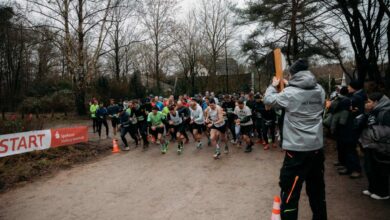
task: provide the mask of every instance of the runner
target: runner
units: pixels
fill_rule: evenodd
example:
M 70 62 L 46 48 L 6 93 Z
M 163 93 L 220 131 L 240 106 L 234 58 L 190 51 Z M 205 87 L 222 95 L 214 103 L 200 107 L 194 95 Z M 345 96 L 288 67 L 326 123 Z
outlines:
M 168 119 L 168 123 L 170 126 L 170 134 L 171 132 L 172 136 L 175 136 L 178 143 L 178 147 L 177 151 L 179 155 L 180 154 L 182 153 L 184 142 L 183 144 L 184 135 L 185 131 L 184 122 L 180 116 L 178 112 L 175 108 L 175 106 L 170 106 L 169 109 Z
M 226 114 L 226 120 L 227 126 L 229 129 L 232 135 L 232 139 L 231 141 L 234 145 L 236 142 L 236 136 L 234 118 L 235 120 L 234 110 L 236 106 L 234 100 L 233 102 L 230 95 L 225 95 L 224 97 L 224 101 L 222 105 L 222 107 L 224 111 Z
M 135 129 L 134 128 L 131 117 L 132 118 L 133 116 L 128 113 L 129 112 L 123 110 L 123 108 L 120 108 L 119 111 L 119 117 L 120 123 L 119 127 L 121 135 L 122 142 L 123 142 L 125 146 L 124 150 L 129 151 L 130 149 L 128 145 L 128 143 L 125 136 L 128 133 L 130 133 L 131 137 L 135 140 L 137 146 L 138 144 L 138 140 L 136 136 L 134 134 L 136 133 L 131 129 Z M 132 114 L 134 114 L 133 111 Z
M 90 104 L 90 114 L 93 124 L 93 132 L 96 133 L 97 129 L 97 123 L 96 112 L 99 107 L 98 102 L 95 98 L 94 98 Z
M 157 108 L 156 106 L 152 108 L 152 112 L 149 113 L 147 120 L 150 129 L 149 131 L 154 137 L 154 138 L 158 140 L 160 144 L 161 153 L 164 154 L 167 152 L 168 148 L 168 143 L 165 139 L 163 134 L 164 132 L 164 123 L 165 117 L 162 113 L 158 111 L 158 106 Z
M 210 127 L 210 137 L 212 144 L 216 148 L 214 156 L 215 159 L 219 159 L 221 154 L 220 151 L 220 147 L 218 143 L 219 140 L 225 140 L 226 125 L 224 120 L 223 113 L 223 109 L 219 106 L 216 104 L 214 99 L 210 99 L 209 103 L 209 107 L 206 109 L 205 113 L 206 123 L 208 127 L 209 129 Z M 228 146 L 226 145 L 224 150 L 228 150 Z
M 265 106 L 260 95 L 256 95 L 255 97 L 256 103 L 255 103 L 253 111 L 255 116 L 255 125 L 258 138 L 257 144 L 261 144 L 265 145 L 266 144 L 263 140 L 263 113 L 265 110 Z
M 242 136 L 247 145 L 245 151 L 246 153 L 250 153 L 252 150 L 253 143 L 250 136 L 252 132 L 253 128 L 252 114 L 251 109 L 247 106 L 246 106 L 242 100 L 238 100 L 238 106 L 235 108 L 234 113 L 237 117 L 236 122 L 236 124 L 240 126 L 240 133 Z
M 265 144 L 264 145 L 264 150 L 268 150 L 270 148 L 269 143 L 269 139 L 270 139 L 269 135 L 271 136 L 272 144 L 272 145 L 275 149 L 277 146 L 275 142 L 275 129 L 276 113 L 272 107 L 266 105 L 265 110 L 263 113 L 263 140 Z
M 107 118 L 108 112 L 106 108 L 104 107 L 103 103 L 100 103 L 99 107 L 96 112 L 97 125 L 97 129 L 99 137 L 100 140 L 101 136 L 101 133 L 102 125 L 104 125 L 106 130 L 106 134 L 107 140 L 109 137 L 109 130 L 107 122 Z
M 119 106 L 116 104 L 114 99 L 110 99 L 110 104 L 107 109 L 109 117 L 111 120 L 112 127 L 113 129 L 113 133 L 115 137 L 117 133 L 117 129 L 119 122 Z
M 201 106 L 195 101 L 191 101 L 190 106 L 190 113 L 191 111 L 190 117 L 191 121 L 190 122 L 192 132 L 197 143 L 197 149 L 201 149 L 203 143 L 201 142 L 202 134 L 202 133 L 204 129 L 204 115 Z
M 184 105 L 182 101 L 178 101 L 177 104 L 176 109 L 178 112 L 183 121 L 184 128 L 184 132 L 183 134 L 186 140 L 185 143 L 186 145 L 189 141 L 189 138 L 186 132 L 190 119 L 190 110 L 185 106 Z
M 143 149 L 145 150 L 148 148 L 149 144 L 147 137 L 147 131 L 148 125 L 146 121 L 148 115 L 146 112 L 144 105 L 141 106 L 137 100 L 134 101 L 133 111 L 137 119 L 137 126 L 139 133 L 140 133 L 143 140 Z

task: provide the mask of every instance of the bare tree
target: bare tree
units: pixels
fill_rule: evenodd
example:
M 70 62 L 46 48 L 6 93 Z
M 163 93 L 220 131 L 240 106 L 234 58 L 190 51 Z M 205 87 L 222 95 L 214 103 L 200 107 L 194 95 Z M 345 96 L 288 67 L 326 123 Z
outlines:
M 154 67 L 153 74 L 156 81 L 156 87 L 158 92 L 161 92 L 161 87 L 160 83 L 162 74 L 161 69 L 161 56 L 171 47 L 172 43 L 172 39 L 169 34 L 173 32 L 175 20 L 174 22 L 174 17 L 177 6 L 177 0 L 144 0 L 144 6 L 142 15 L 143 19 L 143 23 L 151 41 L 154 47 Z
M 104 52 L 108 55 L 108 59 L 112 67 L 112 71 L 116 79 L 119 80 L 119 78 L 129 74 L 129 69 L 132 63 L 129 59 L 131 58 L 130 54 L 131 50 L 131 46 L 135 43 L 142 41 L 141 36 L 142 32 L 140 31 L 139 24 L 139 14 L 140 2 L 134 0 L 130 1 L 124 0 L 116 0 L 115 5 L 117 6 L 114 10 L 111 17 L 112 26 L 112 30 L 108 32 L 109 36 L 108 35 L 109 41 L 107 42 L 108 50 Z
M 37 0 L 27 0 L 31 5 L 31 13 L 40 17 L 48 19 L 52 23 L 40 24 L 36 25 L 44 25 L 52 28 L 58 31 L 63 40 L 60 44 L 64 52 L 66 61 L 66 69 L 72 77 L 74 86 L 75 100 L 78 113 L 81 115 L 86 113 L 85 103 L 86 89 L 87 84 L 97 72 L 98 61 L 101 56 L 103 47 L 107 34 L 108 30 L 107 26 L 112 24 L 108 20 L 110 14 L 116 6 L 111 0 L 105 0 L 104 2 L 93 0 L 56 0 L 45 2 Z M 86 44 L 86 38 L 90 40 Z
M 209 73 L 211 77 L 215 77 L 217 69 L 217 63 L 223 54 L 225 45 L 231 37 L 233 33 L 231 26 L 229 21 L 230 11 L 228 7 L 228 2 L 225 0 L 220 0 L 212 1 L 202 0 L 202 3 L 199 16 L 199 23 L 205 39 L 203 44 L 207 54 L 210 58 Z M 214 82 L 212 78 L 212 83 Z
M 390 5 L 390 1 L 382 1 L 372 0 L 360 1 L 330 0 L 323 2 L 334 16 L 334 21 L 341 30 L 345 31 L 348 37 L 354 53 L 357 75 L 357 79 L 363 82 L 368 76 L 368 79 L 381 83 L 382 79 L 378 64 L 382 54 L 387 52 L 381 45 L 385 38 L 388 23 L 386 20 L 386 13 Z
M 198 65 L 201 53 L 202 34 L 197 20 L 196 18 L 197 16 L 195 11 L 190 11 L 188 14 L 186 19 L 181 23 L 179 25 L 176 32 L 172 36 L 175 40 L 176 44 L 171 48 L 178 59 L 184 76 L 187 80 L 190 79 L 191 85 L 191 94 L 194 95 L 196 91 L 195 84 L 195 78 L 197 74 Z M 190 93 L 190 90 L 186 91 Z

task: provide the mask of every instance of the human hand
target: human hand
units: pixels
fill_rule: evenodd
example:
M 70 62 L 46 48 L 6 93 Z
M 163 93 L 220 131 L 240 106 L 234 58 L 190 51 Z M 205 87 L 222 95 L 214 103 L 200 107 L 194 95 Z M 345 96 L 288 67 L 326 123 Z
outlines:
M 272 85 L 273 87 L 277 87 L 280 83 L 280 79 L 278 79 L 278 78 L 274 76 L 272 81 Z

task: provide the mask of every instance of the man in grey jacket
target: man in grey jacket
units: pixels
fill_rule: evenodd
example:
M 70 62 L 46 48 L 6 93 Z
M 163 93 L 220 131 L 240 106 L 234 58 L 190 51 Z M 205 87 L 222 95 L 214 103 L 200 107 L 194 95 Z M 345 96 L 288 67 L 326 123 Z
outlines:
M 298 215 L 298 207 L 301 189 L 304 182 L 306 182 L 306 189 L 313 215 L 313 220 L 326 220 L 327 218 L 325 195 L 324 170 L 323 136 L 322 117 L 325 101 L 325 93 L 323 89 L 317 82 L 315 77 L 308 69 L 308 63 L 301 58 L 290 66 L 290 80 L 284 82 L 288 86 L 278 94 L 277 88 L 281 80 L 274 77 L 272 84 L 267 90 L 265 95 L 264 102 L 267 105 L 284 108 L 285 112 L 283 130 L 284 137 L 282 147 L 286 152 L 280 175 L 281 199 L 281 216 L 283 220 L 296 220 Z

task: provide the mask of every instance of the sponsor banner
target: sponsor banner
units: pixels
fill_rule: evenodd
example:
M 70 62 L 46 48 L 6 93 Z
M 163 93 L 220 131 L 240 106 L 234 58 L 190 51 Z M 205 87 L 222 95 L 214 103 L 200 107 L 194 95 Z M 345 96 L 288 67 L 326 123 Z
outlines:
M 42 150 L 50 148 L 51 136 L 50 130 L 41 130 L 37 131 L 34 131 L 18 133 L 2 135 L 0 135 L 0 157 L 3 157 L 18 154 L 29 152 L 37 150 Z
M 61 146 L 74 144 L 84 142 L 88 142 L 88 128 L 85 126 L 81 126 L 83 127 L 63 128 L 55 129 L 51 129 L 51 147 L 57 147 Z
M 18 133 L 2 135 L 0 135 L 0 157 L 2 157 L 29 152 L 37 150 L 44 150 L 52 147 L 56 147 L 74 144 L 88 141 L 88 129 L 85 125 L 81 127 L 64 128 L 45 130 L 34 131 Z

